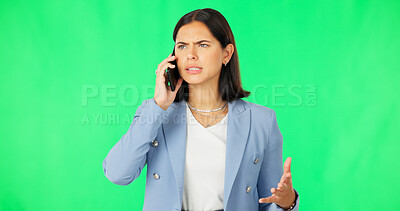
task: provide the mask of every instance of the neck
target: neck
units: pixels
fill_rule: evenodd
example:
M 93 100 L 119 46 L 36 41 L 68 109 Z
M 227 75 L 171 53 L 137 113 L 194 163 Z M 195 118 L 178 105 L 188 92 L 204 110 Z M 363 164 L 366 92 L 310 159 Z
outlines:
M 189 84 L 189 98 L 188 102 L 192 107 L 203 110 L 210 110 L 222 107 L 226 102 L 227 101 L 223 101 L 220 95 L 218 88 L 218 83 L 214 83 L 210 84 Z

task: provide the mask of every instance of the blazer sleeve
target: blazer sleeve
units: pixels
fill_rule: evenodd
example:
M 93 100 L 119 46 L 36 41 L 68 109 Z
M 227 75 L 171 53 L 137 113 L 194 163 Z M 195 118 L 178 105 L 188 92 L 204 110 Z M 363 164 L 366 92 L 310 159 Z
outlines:
M 136 111 L 132 122 L 128 130 L 116 144 L 111 149 L 102 163 L 105 176 L 113 183 L 120 185 L 128 185 L 138 177 L 146 163 L 146 155 L 150 148 L 150 143 L 156 138 L 158 129 L 161 125 L 162 121 L 166 114 L 166 111 L 156 104 L 154 98 L 143 101 Z
M 260 172 L 257 186 L 259 198 L 264 198 L 268 197 L 272 195 L 271 188 L 276 187 L 279 182 L 283 172 L 282 152 L 283 138 L 278 126 L 275 111 L 271 109 L 270 122 L 271 122 L 269 130 L 267 147 L 265 149 L 263 161 Z M 262 211 L 282 211 L 283 209 L 278 206 L 274 203 L 260 203 L 259 210 Z M 293 210 L 298 210 L 299 202 L 299 195 L 296 201 L 296 205 Z M 298 195 L 297 191 L 295 190 L 296 194 Z

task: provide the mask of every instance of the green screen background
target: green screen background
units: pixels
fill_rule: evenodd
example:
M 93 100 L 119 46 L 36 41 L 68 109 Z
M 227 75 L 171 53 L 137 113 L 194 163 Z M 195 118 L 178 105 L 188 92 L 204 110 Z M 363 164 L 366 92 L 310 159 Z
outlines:
M 172 32 L 179 18 L 192 10 L 209 7 L 219 10 L 229 22 L 236 40 L 244 89 L 253 92 L 246 100 L 275 109 L 284 141 L 284 158 L 291 156 L 294 187 L 300 192 L 300 210 L 374 210 L 399 209 L 399 181 L 399 119 L 400 39 L 400 1 L 344 0 L 326 2 L 322 1 L 205 1 L 201 2 L 175 1 L 77 1 L 26 1 L 0 1 L 1 138 L 0 147 L 0 210 L 141 210 L 144 198 L 146 168 L 137 180 L 127 186 L 119 186 L 108 181 L 103 172 L 102 162 L 110 149 L 127 131 L 137 108 L 143 100 L 153 97 L 155 81 L 154 71 L 159 63 L 171 53 L 173 45 Z

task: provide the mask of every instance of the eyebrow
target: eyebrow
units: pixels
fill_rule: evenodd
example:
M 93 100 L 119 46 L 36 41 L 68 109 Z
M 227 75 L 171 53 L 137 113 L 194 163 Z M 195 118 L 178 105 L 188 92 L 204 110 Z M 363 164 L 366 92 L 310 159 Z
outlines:
M 211 43 L 211 41 L 207 40 L 201 40 L 194 43 L 197 44 L 204 42 L 207 42 Z M 176 43 L 179 44 L 187 44 L 189 43 L 181 42 Z

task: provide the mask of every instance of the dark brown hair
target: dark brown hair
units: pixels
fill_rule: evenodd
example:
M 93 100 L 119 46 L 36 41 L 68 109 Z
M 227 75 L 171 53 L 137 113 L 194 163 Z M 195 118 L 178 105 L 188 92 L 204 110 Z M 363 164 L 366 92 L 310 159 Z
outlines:
M 249 96 L 250 92 L 243 90 L 241 80 L 239 66 L 239 61 L 234 37 L 230 27 L 227 21 L 221 13 L 211 8 L 201 9 L 195 10 L 184 15 L 178 22 L 175 27 L 173 34 L 173 39 L 176 43 L 176 37 L 179 30 L 183 25 L 196 21 L 200 21 L 206 25 L 212 34 L 220 43 L 223 49 L 230 43 L 234 46 L 234 51 L 230 60 L 226 66 L 221 63 L 222 67 L 219 80 L 219 92 L 223 101 L 231 102 L 232 101 Z M 174 101 L 174 102 L 178 102 L 184 99 L 188 102 L 189 96 L 189 89 L 188 84 L 184 79 Z

